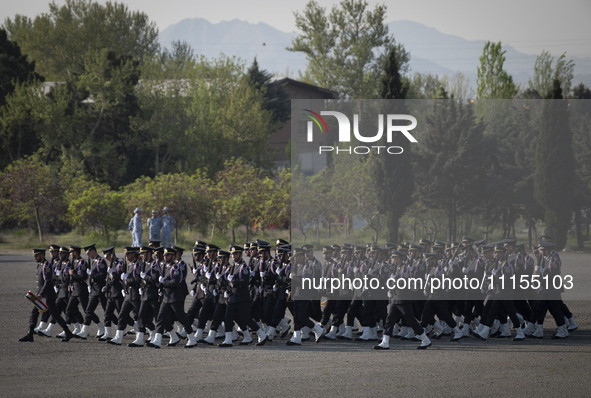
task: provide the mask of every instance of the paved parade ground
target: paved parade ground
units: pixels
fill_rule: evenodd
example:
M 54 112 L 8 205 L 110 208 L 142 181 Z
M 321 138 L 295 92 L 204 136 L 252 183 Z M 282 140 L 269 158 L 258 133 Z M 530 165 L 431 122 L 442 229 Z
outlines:
M 18 343 L 18 339 L 27 333 L 28 319 L 32 304 L 23 297 L 28 289 L 35 291 L 35 265 L 29 251 L 0 251 L 0 396 L 44 397 L 48 396 L 169 397 L 336 397 L 455 396 L 486 397 L 490 396 L 533 397 L 550 396 L 587 397 L 591 395 L 591 291 L 588 301 L 566 301 L 580 327 L 566 340 L 551 340 L 556 325 L 550 315 L 546 319 L 544 340 L 529 339 L 519 343 L 504 339 L 490 339 L 484 342 L 472 337 L 451 343 L 448 337 L 433 341 L 433 345 L 424 351 L 415 349 L 418 343 L 392 340 L 390 350 L 377 352 L 372 349 L 374 343 L 339 341 L 306 342 L 300 347 L 287 347 L 283 338 L 260 347 L 250 346 L 224 349 L 200 344 L 190 351 L 181 345 L 159 349 L 126 347 L 134 338 L 126 335 L 123 346 L 114 346 L 95 340 L 96 324 L 91 326 L 92 337 L 85 341 L 77 339 L 63 344 L 59 339 L 35 336 L 35 343 Z M 561 253 L 563 264 L 572 270 L 591 267 L 591 254 Z M 100 306 L 97 314 L 102 318 Z

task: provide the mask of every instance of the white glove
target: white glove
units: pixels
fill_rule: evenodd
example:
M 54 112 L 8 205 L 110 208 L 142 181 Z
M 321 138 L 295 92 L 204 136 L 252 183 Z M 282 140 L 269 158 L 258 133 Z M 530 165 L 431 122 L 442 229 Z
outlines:
M 56 276 L 59 276 L 57 277 L 61 276 L 62 272 L 61 270 L 56 270 Z
M 393 296 L 391 291 L 389 291 L 388 290 L 387 295 L 388 298 L 392 298 L 392 296 Z
M 469 270 L 468 267 L 464 267 L 463 266 L 462 271 L 464 274 L 468 274 Z
M 283 270 L 283 268 L 277 268 L 275 272 L 276 272 L 277 275 L 280 275 Z
M 217 296 L 218 292 L 217 293 L 216 289 L 213 289 L 213 295 L 214 297 Z
M 143 289 L 141 288 L 139 288 L 139 294 L 142 295 L 143 295 Z
M 277 285 L 273 285 L 273 291 L 276 292 L 278 291 L 278 286 Z
M 208 280 L 211 276 L 213 274 L 211 272 L 207 272 L 205 275 Z
M 162 283 L 165 281 L 165 278 L 162 276 L 159 277 L 159 282 Z
M 108 268 L 107 273 L 109 274 L 113 274 L 114 270 L 114 268 Z
M 497 269 L 493 269 L 492 272 L 491 272 L 494 277 L 496 274 L 497 274 L 499 270 Z
M 159 296 L 163 296 L 163 292 L 161 291 L 159 291 L 158 294 Z
M 289 289 L 286 289 L 285 293 L 286 291 L 286 294 L 288 294 L 290 293 Z
M 88 293 L 91 293 L 92 289 L 91 286 L 89 286 L 87 287 Z
M 251 271 L 250 274 L 251 277 L 254 277 L 256 275 L 255 271 Z
M 192 290 L 189 292 L 192 297 L 196 296 L 195 295 L 195 292 L 196 291 Z
M 264 278 L 266 276 L 266 272 L 264 271 L 259 273 L 261 278 Z
M 354 273 L 358 273 L 360 269 L 360 268 L 356 266 L 357 267 L 354 267 L 353 271 Z
M 224 298 L 229 298 L 230 296 L 229 292 L 225 291 L 227 292 L 224 292 Z
M 140 275 L 140 276 L 143 280 L 144 278 L 145 280 L 146 274 L 145 272 L 141 272 Z
M 127 273 L 123 273 L 125 274 L 121 274 L 121 278 L 122 282 L 123 280 L 127 280 L 128 278 L 128 277 Z
M 289 277 L 293 279 L 295 277 L 295 273 L 291 272 L 293 273 L 290 273 Z
M 217 278 L 215 279 L 219 279 L 223 276 L 222 275 L 221 273 L 216 273 L 215 277 Z
M 92 273 L 92 271 L 90 268 L 86 270 L 86 273 L 89 275 L 93 274 Z
M 55 293 L 58 293 L 59 289 L 57 286 L 54 286 L 54 289 Z
M 122 290 L 122 293 L 123 297 L 127 297 L 125 296 L 127 295 L 125 290 Z
M 198 269 L 197 268 L 193 268 L 192 270 L 192 274 L 195 275 L 198 271 Z
M 104 292 L 102 293 L 106 292 L 107 288 L 106 286 L 103 286 L 101 290 L 101 292 Z
M 229 274 L 227 278 L 229 280 L 227 281 L 232 281 L 234 278 L 235 277 L 234 274 Z
M 258 291 L 259 289 L 259 293 L 262 293 L 263 289 L 262 286 L 259 286 Z
M 203 292 L 206 292 L 207 290 L 206 286 L 205 284 L 201 284 L 200 287 Z

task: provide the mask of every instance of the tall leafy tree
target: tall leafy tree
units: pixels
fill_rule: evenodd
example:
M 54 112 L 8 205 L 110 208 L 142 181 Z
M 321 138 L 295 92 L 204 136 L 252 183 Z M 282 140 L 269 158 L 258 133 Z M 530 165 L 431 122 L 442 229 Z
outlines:
M 553 84 L 554 79 L 558 80 L 565 98 L 570 93 L 572 80 L 574 76 L 574 61 L 566 59 L 566 52 L 557 58 L 553 57 L 549 52 L 544 50 L 536 59 L 534 66 L 534 74 L 533 79 L 528 81 L 528 88 L 533 91 L 538 93 L 541 98 L 549 98 L 552 96 Z
M 154 55 L 158 48 L 158 31 L 156 25 L 150 21 L 145 13 L 129 10 L 125 4 L 109 1 L 103 4 L 89 0 L 68 0 L 61 6 L 52 1 L 49 5 L 49 12 L 37 16 L 33 19 L 20 15 L 5 20 L 5 27 L 9 34 L 10 39 L 18 42 L 24 53 L 29 55 L 32 61 L 36 61 L 37 71 L 51 81 L 61 81 L 68 80 L 84 70 L 84 58 L 89 51 L 94 52 L 105 49 L 112 52 L 117 56 L 130 56 L 140 61 Z
M 483 49 L 483 52 L 480 58 L 480 64 L 477 69 L 477 97 L 481 99 L 509 99 L 514 97 L 518 91 L 511 75 L 504 69 L 505 55 L 506 51 L 502 50 L 501 42 L 495 43 L 487 41 Z
M 291 110 L 290 100 L 287 93 L 282 87 L 272 84 L 272 75 L 266 71 L 260 69 L 256 57 L 247 71 L 247 75 L 250 83 L 257 89 L 261 91 L 264 97 L 264 107 L 273 114 L 274 120 L 278 123 L 284 123 L 289 119 Z
M 308 60 L 308 65 L 303 78 L 310 83 L 337 91 L 344 97 L 355 98 L 377 98 L 379 93 L 377 82 L 383 71 L 386 56 L 391 48 L 398 48 L 402 66 L 407 62 L 408 55 L 401 46 L 396 44 L 385 23 L 386 9 L 385 5 L 377 5 L 373 10 L 369 9 L 367 0 L 343 0 L 328 13 L 316 1 L 310 1 L 302 12 L 295 12 L 295 23 L 299 32 L 288 50 L 298 52 L 303 52 Z
M 562 95 L 559 79 L 554 79 L 552 93 L 553 101 L 545 103 L 540 125 L 535 157 L 536 168 L 534 178 L 534 193 L 536 200 L 545 208 L 545 233 L 553 238 L 557 248 L 561 249 L 565 246 L 573 208 L 573 185 L 575 176 L 572 143 L 572 135 L 568 116 L 567 101 L 561 101 Z

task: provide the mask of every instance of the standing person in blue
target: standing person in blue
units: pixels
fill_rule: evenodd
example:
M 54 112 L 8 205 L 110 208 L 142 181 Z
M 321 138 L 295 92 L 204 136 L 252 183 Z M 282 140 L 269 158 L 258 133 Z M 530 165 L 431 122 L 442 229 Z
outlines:
M 37 295 L 45 299 L 47 305 L 51 315 L 63 329 L 65 334 L 63 341 L 68 342 L 73 336 L 73 335 L 68 328 L 66 322 L 55 309 L 55 304 L 56 296 L 53 284 L 53 271 L 49 263 L 45 257 L 45 249 L 33 249 L 33 256 L 37 264 Z M 29 321 L 29 333 L 20 339 L 18 340 L 21 342 L 34 342 L 34 329 L 37 323 L 39 316 L 39 310 L 35 307 L 31 310 L 31 315 Z
M 128 227 L 129 230 L 132 235 L 132 247 L 141 247 L 142 226 L 141 215 L 141 210 L 138 206 L 134 211 L 134 216 L 130 220 Z
M 147 223 L 149 234 L 149 242 L 158 241 L 158 243 L 161 239 L 162 218 L 157 215 L 157 210 L 153 209 L 152 212 L 152 217 L 148 218 Z
M 169 213 L 169 208 L 164 206 L 163 210 L 162 223 L 162 245 L 166 247 L 172 246 L 172 232 L 174 228 L 174 220 Z

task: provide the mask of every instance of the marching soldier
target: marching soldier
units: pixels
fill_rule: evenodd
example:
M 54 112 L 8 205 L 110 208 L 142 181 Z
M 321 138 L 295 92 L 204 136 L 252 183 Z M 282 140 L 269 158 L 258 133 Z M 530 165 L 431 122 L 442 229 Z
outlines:
M 37 275 L 36 279 L 37 285 L 37 295 L 45 300 L 46 304 L 51 315 L 64 330 L 65 335 L 62 341 L 65 342 L 69 341 L 73 336 L 67 326 L 66 322 L 55 309 L 55 293 L 53 283 L 53 272 L 49 263 L 45 257 L 45 249 L 36 249 L 33 249 L 33 256 L 37 264 Z M 37 323 L 39 316 L 39 310 L 35 306 L 31 312 L 29 323 L 29 333 L 18 340 L 21 342 L 34 342 L 34 329 Z
M 107 300 L 104 316 L 105 332 L 99 339 L 99 341 L 107 341 L 114 337 L 111 333 L 111 326 L 113 322 L 117 324 L 118 322 L 118 318 L 115 314 L 115 310 L 120 315 L 124 299 L 123 292 L 123 286 L 121 278 L 121 275 L 126 272 L 125 264 L 116 256 L 114 247 L 112 246 L 103 250 L 102 252 L 105 257 L 107 264 L 106 292 Z
M 68 269 L 70 265 L 69 260 L 69 251 L 67 247 L 59 247 L 59 260 L 54 262 L 53 271 L 53 278 L 54 290 L 56 293 L 55 311 L 59 314 L 65 313 L 69 298 L 69 274 Z M 53 317 L 50 317 L 50 321 L 46 329 L 38 331 L 41 336 L 52 337 L 52 332 L 55 325 L 56 321 Z M 64 337 L 66 333 L 62 332 L 59 337 Z
M 49 247 L 50 256 L 49 260 L 49 264 L 53 272 L 56 266 L 59 261 L 59 246 L 52 243 Z M 41 320 L 38 326 L 34 330 L 35 333 L 42 335 L 42 331 L 48 327 L 48 323 L 50 316 L 50 312 L 46 311 L 41 314 Z
M 80 304 L 84 310 L 87 308 L 89 295 L 88 290 L 88 286 L 86 282 L 88 278 L 88 263 L 81 256 L 81 248 L 75 245 L 71 245 L 69 250 L 71 257 L 71 266 L 68 271 L 70 276 L 70 296 L 66 310 L 66 323 L 75 323 L 75 329 L 72 334 L 77 335 L 81 330 L 81 324 L 85 321 L 78 308 Z

